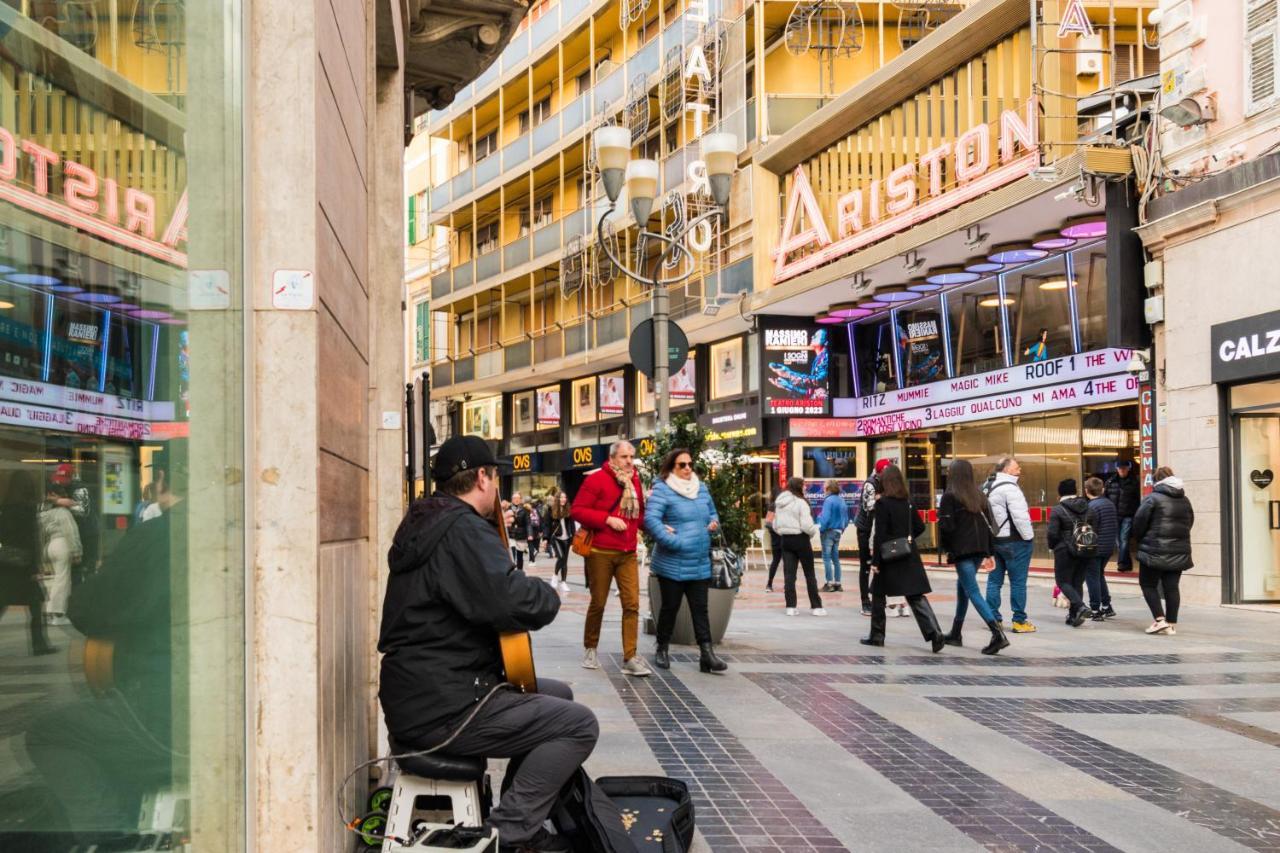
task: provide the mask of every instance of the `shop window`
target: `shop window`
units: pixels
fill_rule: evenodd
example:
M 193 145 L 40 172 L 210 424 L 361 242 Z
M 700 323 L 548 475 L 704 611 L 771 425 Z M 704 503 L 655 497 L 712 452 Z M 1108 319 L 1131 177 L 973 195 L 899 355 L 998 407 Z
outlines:
M 1081 434 L 1084 477 L 1096 476 L 1104 480 L 1114 472 L 1117 460 L 1122 459 L 1134 460 L 1139 458 L 1139 411 L 1136 403 L 1086 411 L 1083 416 Z
M 46 300 L 55 298 L 34 289 L 5 282 L 0 284 L 0 300 L 12 306 L 4 310 L 0 325 L 0 374 L 11 377 L 37 380 L 42 379 L 43 349 L 40 343 L 46 327 Z
M 947 378 L 943 344 L 943 319 L 940 313 L 940 300 L 935 297 L 912 305 L 909 309 L 900 310 L 897 315 L 898 329 L 898 340 L 903 377 L 905 386 L 915 386 L 938 381 Z
M 1006 275 L 1005 286 L 1009 321 L 1011 325 L 1014 363 L 1018 364 L 1055 358 L 1074 353 L 1070 304 L 1070 290 L 1078 284 L 1074 279 L 1068 280 L 1065 256 L 1059 256 Z
M 898 389 L 899 385 L 894 355 L 895 338 L 888 313 L 853 327 L 858 392 L 865 395 Z
M 948 317 L 952 351 L 956 375 L 976 374 L 999 369 L 1005 366 L 1001 304 L 997 279 L 988 279 L 948 295 Z M 1014 305 L 1006 298 L 1006 308 Z
M 1073 252 L 1070 256 L 1073 278 L 1076 282 L 1076 292 L 1080 326 L 1081 348 L 1083 352 L 1105 348 L 1107 344 L 1107 269 L 1105 247 L 1102 243 Z
M 1050 508 L 1058 502 L 1057 486 L 1063 480 L 1069 478 L 1077 479 L 1077 488 L 1081 490 L 1081 446 L 1080 416 L 1077 411 L 1062 414 L 1021 419 L 1014 424 L 1014 454 L 1021 464 L 1022 472 L 1019 483 L 1030 506 Z M 1045 524 L 1035 525 L 1036 534 L 1034 558 L 1048 560 L 1053 557 L 1045 541 Z

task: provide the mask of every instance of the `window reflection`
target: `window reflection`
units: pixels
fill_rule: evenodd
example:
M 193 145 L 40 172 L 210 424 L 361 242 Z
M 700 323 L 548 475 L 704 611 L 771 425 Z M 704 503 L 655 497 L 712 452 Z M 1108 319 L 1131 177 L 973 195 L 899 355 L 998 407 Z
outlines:
M 940 299 L 935 297 L 911 305 L 898 312 L 898 338 L 902 368 L 906 386 L 916 386 L 941 380 L 947 377 L 943 341 L 943 319 L 940 314 Z
M 948 294 L 948 314 L 956 375 L 967 375 L 999 369 L 1005 366 L 1001 306 L 998 281 L 992 278 Z
M 1065 258 L 1060 255 L 1049 260 L 1014 271 L 1005 276 L 1005 285 L 1012 336 L 1014 363 L 1043 361 L 1074 353 L 1073 345 L 1069 293 L 1075 282 L 1068 280 Z

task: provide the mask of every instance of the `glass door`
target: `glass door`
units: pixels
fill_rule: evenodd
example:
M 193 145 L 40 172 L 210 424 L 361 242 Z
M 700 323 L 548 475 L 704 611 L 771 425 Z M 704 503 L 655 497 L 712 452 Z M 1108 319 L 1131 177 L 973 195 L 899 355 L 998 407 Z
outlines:
M 1239 581 L 1239 599 L 1244 602 L 1280 601 L 1280 482 L 1276 479 L 1280 468 L 1280 416 L 1272 414 L 1237 415 L 1235 433 L 1237 437 L 1236 493 Z

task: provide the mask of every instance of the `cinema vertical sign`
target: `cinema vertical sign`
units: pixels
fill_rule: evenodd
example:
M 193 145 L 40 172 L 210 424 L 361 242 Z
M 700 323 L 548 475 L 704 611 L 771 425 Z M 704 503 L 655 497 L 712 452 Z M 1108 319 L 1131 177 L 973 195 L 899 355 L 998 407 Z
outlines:
M 784 281 L 886 238 L 1023 177 L 1040 164 L 1038 105 L 1029 98 L 1021 108 L 1004 110 L 996 122 L 980 124 L 898 166 L 882 178 L 867 181 L 835 199 L 835 222 L 827 222 L 802 164 L 794 170 L 778 247 L 775 251 L 774 282 Z M 834 156 L 851 156 L 837 151 Z

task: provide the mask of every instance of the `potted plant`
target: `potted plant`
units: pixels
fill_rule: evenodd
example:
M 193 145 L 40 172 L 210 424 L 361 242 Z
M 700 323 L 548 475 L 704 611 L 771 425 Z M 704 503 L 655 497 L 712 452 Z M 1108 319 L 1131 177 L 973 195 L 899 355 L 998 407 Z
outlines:
M 676 448 L 685 448 L 693 456 L 696 474 L 707 486 L 719 515 L 721 534 L 726 548 L 738 554 L 745 565 L 745 555 L 752 541 L 747 503 L 754 490 L 754 480 L 746 460 L 747 452 L 743 440 L 724 443 L 720 447 L 708 448 L 705 430 L 686 415 L 679 415 L 655 435 L 650 452 L 640 457 L 640 472 L 646 491 L 651 490 L 655 476 L 668 452 Z M 713 643 L 721 642 L 730 618 L 737 589 L 713 589 L 708 590 L 708 611 Z M 674 644 L 695 645 L 691 618 L 686 601 L 681 607 L 671 640 Z M 651 573 L 648 584 L 651 618 L 654 623 L 661 606 L 661 593 L 655 577 Z M 652 548 L 653 544 L 646 535 L 646 548 Z

